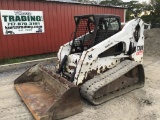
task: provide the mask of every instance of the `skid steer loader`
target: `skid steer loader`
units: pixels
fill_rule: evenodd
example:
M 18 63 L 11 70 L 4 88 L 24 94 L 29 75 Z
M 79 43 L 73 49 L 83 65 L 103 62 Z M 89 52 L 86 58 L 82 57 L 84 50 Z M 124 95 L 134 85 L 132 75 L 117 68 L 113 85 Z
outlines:
M 74 16 L 76 27 L 76 29 L 74 33 L 73 40 L 67 43 L 60 47 L 58 54 L 58 65 L 56 71 L 50 71 L 46 69 L 40 65 L 36 65 L 31 68 L 15 80 L 14 84 L 16 89 L 23 100 L 33 115 L 37 120 L 46 120 L 59 119 L 63 118 L 82 112 L 82 107 L 81 102 L 80 95 L 92 103 L 92 104 L 97 105 L 102 103 L 113 98 L 117 97 L 130 91 L 143 86 L 145 79 L 143 65 L 144 36 L 143 34 L 144 30 L 144 22 L 140 18 L 134 19 L 130 21 L 121 29 L 121 24 L 120 17 L 115 15 L 84 15 L 80 16 Z

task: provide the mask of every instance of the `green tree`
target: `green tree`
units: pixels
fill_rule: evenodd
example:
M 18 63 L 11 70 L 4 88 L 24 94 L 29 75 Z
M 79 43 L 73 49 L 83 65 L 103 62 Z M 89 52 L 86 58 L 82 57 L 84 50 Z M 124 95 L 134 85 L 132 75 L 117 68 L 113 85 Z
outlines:
M 126 15 L 126 21 L 130 21 L 128 20 L 132 19 L 136 17 L 139 17 L 144 9 L 144 5 L 140 3 L 137 1 L 132 1 L 128 2 L 124 2 L 123 5 L 123 6 L 127 8 Z
M 141 17 L 144 21 L 152 24 L 152 27 L 160 27 L 160 0 L 151 0 L 150 3 L 151 4 L 146 5 L 145 9 L 144 7 L 145 11 L 146 11 L 150 14 L 146 14 Z
M 152 9 L 151 14 L 153 15 L 160 16 L 160 0 L 151 0 L 150 2 L 152 6 Z
M 103 1 L 102 1 L 98 4 L 103 5 L 107 5 L 118 6 L 122 4 L 124 2 L 121 0 L 105 0 Z

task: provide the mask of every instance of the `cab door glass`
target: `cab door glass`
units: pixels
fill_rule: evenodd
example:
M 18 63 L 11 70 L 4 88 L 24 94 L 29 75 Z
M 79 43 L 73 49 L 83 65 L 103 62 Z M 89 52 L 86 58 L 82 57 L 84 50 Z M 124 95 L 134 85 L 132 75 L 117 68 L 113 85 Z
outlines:
M 118 31 L 120 26 L 119 25 L 118 20 L 115 18 L 110 18 L 110 20 L 108 26 L 108 30 Z

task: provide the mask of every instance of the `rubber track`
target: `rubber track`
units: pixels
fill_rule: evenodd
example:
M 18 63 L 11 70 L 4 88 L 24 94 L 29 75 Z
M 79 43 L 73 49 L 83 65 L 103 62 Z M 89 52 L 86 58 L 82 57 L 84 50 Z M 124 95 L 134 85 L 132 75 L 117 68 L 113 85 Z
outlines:
M 122 62 L 115 67 L 102 74 L 97 76 L 90 80 L 84 83 L 81 87 L 80 91 L 81 95 L 95 105 L 101 104 L 102 103 L 108 100 L 119 96 L 134 89 L 138 88 L 143 87 L 144 81 L 144 79 L 142 84 L 137 84 L 128 88 L 127 89 L 123 88 L 124 89 L 117 92 L 118 91 L 114 91 L 108 98 L 108 93 L 104 93 L 100 98 L 95 98 L 95 96 L 94 96 L 96 92 L 97 91 L 101 88 L 110 83 L 118 78 L 122 76 L 134 68 L 139 65 L 143 67 L 142 65 L 136 62 L 128 60 L 126 60 Z M 142 75 L 144 75 L 144 71 L 142 71 Z

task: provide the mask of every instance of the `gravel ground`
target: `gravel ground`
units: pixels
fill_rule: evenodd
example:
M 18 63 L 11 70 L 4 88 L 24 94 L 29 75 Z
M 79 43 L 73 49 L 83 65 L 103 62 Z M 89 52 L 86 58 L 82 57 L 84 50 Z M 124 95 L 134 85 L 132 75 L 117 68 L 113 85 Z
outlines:
M 155 57 L 158 58 L 160 57 L 160 29 L 159 28 L 155 28 L 155 29 L 146 30 L 144 34 L 145 34 L 145 40 L 144 51 L 146 56 L 154 57 L 155 59 Z
M 160 56 L 160 51 L 159 53 L 160 48 L 159 45 L 160 43 L 158 39 L 160 36 L 156 34 L 160 33 L 160 29 L 152 29 L 154 30 L 149 30 L 145 32 L 146 36 L 145 47 L 144 68 L 145 68 L 146 80 L 145 85 L 143 88 L 139 89 L 133 91 L 102 104 L 103 105 L 94 106 L 84 100 L 82 100 L 83 106 L 83 112 L 73 116 L 67 118 L 64 120 L 120 120 L 160 120 L 160 79 L 160 73 L 159 75 L 160 67 L 160 60 L 156 58 Z M 25 105 L 17 93 L 14 88 L 14 84 L 13 83 L 16 78 L 24 72 L 27 68 L 23 68 L 25 69 L 15 70 L 8 72 L 0 73 L 0 120 L 34 120 L 33 116 L 32 115 L 26 107 Z M 53 69 L 52 65 L 48 65 L 47 67 L 51 69 Z
M 144 61 L 145 70 L 146 76 L 146 83 L 144 88 L 138 89 L 126 94 L 109 101 L 103 104 L 98 106 L 94 106 L 90 104 L 86 101 L 82 99 L 83 105 L 83 112 L 73 116 L 67 118 L 64 120 L 107 120 L 105 119 L 112 120 L 156 120 L 160 119 L 160 84 L 159 80 L 160 76 L 158 73 L 160 69 L 160 61 L 156 59 L 153 59 L 149 57 L 146 57 Z M 34 120 L 34 119 L 29 111 L 26 107 L 17 93 L 14 88 L 13 81 L 27 69 L 19 69 L 21 70 L 9 71 L 11 72 L 0 73 L 0 94 L 1 92 L 0 99 L 0 119 L 3 120 Z M 51 68 L 51 65 L 47 66 Z

